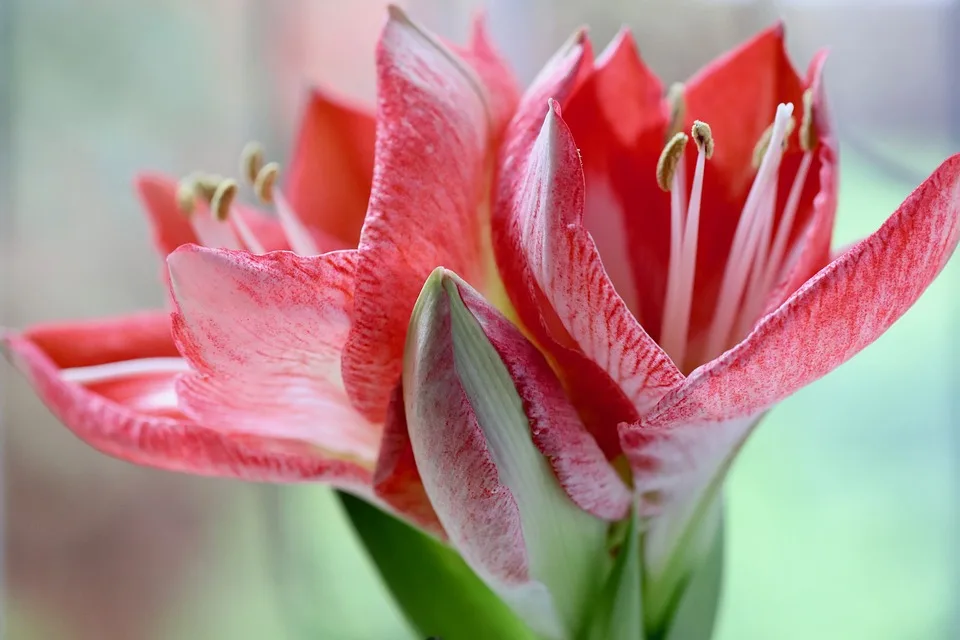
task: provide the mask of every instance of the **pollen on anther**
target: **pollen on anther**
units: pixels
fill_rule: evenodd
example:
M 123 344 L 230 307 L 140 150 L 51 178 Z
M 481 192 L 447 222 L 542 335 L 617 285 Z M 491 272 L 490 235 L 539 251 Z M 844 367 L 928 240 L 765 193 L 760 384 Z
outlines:
M 279 164 L 274 161 L 263 166 L 259 171 L 254 181 L 254 190 L 258 198 L 265 203 L 269 203 L 273 201 L 273 189 L 279 173 L 280 168 Z
M 697 120 L 693 124 L 691 131 L 691 136 L 699 149 L 703 150 L 706 158 L 710 159 L 714 152 L 714 140 L 712 136 L 712 132 L 710 126 L 704 122 Z
M 656 175 L 657 184 L 664 191 L 670 191 L 675 173 L 678 165 L 683 157 L 683 152 L 688 141 L 689 137 L 684 132 L 678 132 L 668 141 L 661 154 L 657 164 Z
M 226 179 L 221 181 L 214 192 L 210 202 L 211 211 L 216 219 L 221 222 L 226 220 L 238 189 L 238 185 L 236 181 L 231 179 Z
M 250 184 L 255 183 L 257 177 L 264 165 L 264 154 L 262 146 L 256 142 L 249 142 L 242 151 L 240 159 L 240 167 L 241 175 L 247 179 Z

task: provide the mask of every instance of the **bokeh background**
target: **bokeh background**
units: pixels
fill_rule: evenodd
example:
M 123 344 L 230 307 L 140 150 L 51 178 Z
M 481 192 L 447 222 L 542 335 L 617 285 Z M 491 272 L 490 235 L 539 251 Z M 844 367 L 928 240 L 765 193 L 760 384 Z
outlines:
M 199 168 L 232 173 L 243 142 L 259 138 L 275 158 L 286 155 L 306 86 L 319 82 L 365 102 L 373 102 L 373 44 L 384 17 L 383 2 L 323 0 L 158 0 L 148 4 L 101 0 L 0 0 L 0 262 L 3 325 L 18 326 L 41 320 L 96 316 L 163 304 L 156 257 L 131 187 L 132 175 L 145 168 L 180 174 Z M 410 637 L 328 492 L 320 487 L 277 488 L 163 474 L 107 459 L 83 446 L 53 420 L 15 373 L 2 363 L 5 491 L 3 623 L 11 640 L 388 639 Z M 947 640 L 960 637 L 960 400 L 960 260 L 955 260 L 910 313 L 873 346 L 833 374 L 780 405 L 746 446 L 728 486 L 728 570 L 719 639 Z M 580 23 L 591 23 L 593 39 L 602 47 L 623 23 L 633 26 L 645 58 L 668 81 L 682 79 L 718 53 L 782 16 L 798 67 L 824 44 L 833 49 L 826 77 L 840 132 L 842 181 L 836 242 L 841 245 L 875 229 L 918 182 L 949 154 L 960 150 L 960 2 L 898 1 L 489 0 L 485 5 L 495 37 L 525 80 Z M 412 0 L 402 3 L 421 21 L 450 38 L 462 36 L 479 2 Z

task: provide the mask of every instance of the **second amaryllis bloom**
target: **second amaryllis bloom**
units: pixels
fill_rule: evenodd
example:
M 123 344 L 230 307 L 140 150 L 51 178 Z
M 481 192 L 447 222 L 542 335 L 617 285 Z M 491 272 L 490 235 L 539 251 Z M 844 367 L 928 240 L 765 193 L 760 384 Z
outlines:
M 785 56 L 782 26 L 770 28 L 668 91 L 643 63 L 626 30 L 596 59 L 586 35 L 577 33 L 522 94 L 479 25 L 467 47 L 446 44 L 392 8 L 377 49 L 378 105 L 373 120 L 360 113 L 299 143 L 292 177 L 293 185 L 326 185 L 330 190 L 272 192 L 277 169 L 248 154 L 249 176 L 263 199 L 274 202 L 280 222 L 263 221 L 234 207 L 235 183 L 194 179 L 181 206 L 199 208 L 174 242 L 168 259 L 175 354 L 160 321 L 124 326 L 120 346 L 100 337 L 80 359 L 47 329 L 6 336 L 7 349 L 57 415 L 84 440 L 117 457 L 164 468 L 269 480 L 322 480 L 369 501 L 455 551 L 522 622 L 509 628 L 545 638 L 655 638 L 695 640 L 709 637 L 719 589 L 723 478 L 750 432 L 774 404 L 843 363 L 879 336 L 913 304 L 950 258 L 960 236 L 960 156 L 945 161 L 873 235 L 835 256 L 830 247 L 837 195 L 837 150 L 822 81 L 823 55 L 800 77 Z M 171 369 L 124 387 L 77 366 L 112 362 L 110 372 L 131 372 L 126 355 Z M 450 638 L 484 637 L 485 630 L 415 615 L 420 632 Z M 341 167 L 316 150 L 335 135 L 350 162 Z M 370 189 L 365 216 L 353 215 Z

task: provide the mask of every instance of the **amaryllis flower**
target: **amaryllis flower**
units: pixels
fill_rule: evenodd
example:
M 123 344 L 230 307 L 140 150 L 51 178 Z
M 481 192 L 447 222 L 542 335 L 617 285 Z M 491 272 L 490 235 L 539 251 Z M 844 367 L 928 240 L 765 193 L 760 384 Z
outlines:
M 101 451 L 139 464 L 192 473 L 277 481 L 322 478 L 329 473 L 329 462 L 317 459 L 299 442 L 245 434 L 239 430 L 218 430 L 199 422 L 181 407 L 175 391 L 176 380 L 191 368 L 173 343 L 170 311 L 158 310 L 105 319 L 37 325 L 21 333 L 7 332 L 3 342 L 8 353 L 53 412 L 80 437 Z M 142 175 L 136 186 L 153 231 L 154 243 L 162 258 L 184 243 L 253 251 L 294 250 L 308 254 L 356 246 L 369 192 L 373 158 L 374 118 L 319 91 L 313 91 L 305 109 L 294 155 L 282 191 L 276 183 L 279 167 L 274 163 L 264 164 L 261 151 L 252 145 L 246 152 L 244 168 L 260 196 L 274 205 L 279 215 L 271 216 L 236 201 L 238 185 L 234 180 L 199 173 L 180 181 L 157 175 Z M 361 487 L 369 486 L 369 473 L 357 466 L 336 465 L 337 477 Z
M 56 390 L 78 390 L 35 343 L 7 339 L 44 398 L 74 431 L 109 453 L 140 463 L 159 465 L 210 474 L 226 461 L 238 477 L 319 478 L 368 499 L 447 544 L 540 638 L 706 638 L 717 601 L 722 479 L 752 428 L 774 404 L 854 356 L 905 312 L 941 270 L 958 243 L 960 156 L 949 159 L 913 193 L 876 233 L 835 256 L 830 252 L 838 183 L 836 147 L 821 78 L 823 54 L 801 78 L 785 56 L 782 26 L 768 29 L 668 92 L 643 63 L 626 30 L 596 59 L 584 33 L 574 35 L 522 95 L 480 28 L 466 48 L 447 45 L 392 8 L 377 50 L 378 98 L 372 175 L 365 215 L 333 232 L 327 220 L 346 220 L 368 185 L 358 174 L 353 198 L 302 197 L 270 188 L 272 167 L 248 153 L 244 169 L 263 198 L 274 202 L 292 251 L 265 252 L 268 223 L 229 206 L 236 186 L 225 180 L 194 180 L 187 194 L 209 194 L 214 217 L 228 219 L 233 241 L 205 237 L 199 216 L 192 219 L 197 239 L 220 248 L 183 245 L 167 258 L 175 310 L 172 333 L 186 371 L 164 380 L 177 416 L 161 423 L 111 399 L 138 420 L 97 414 L 94 401 Z M 412 616 L 422 632 L 452 637 L 505 637 L 487 617 L 475 627 L 419 610 Z M 322 184 L 343 165 L 295 161 L 294 184 Z M 440 611 L 461 594 L 445 587 L 431 593 Z M 342 158 L 363 158 L 362 135 L 342 146 Z M 352 130 L 344 126 L 329 130 L 316 146 Z M 185 232 L 170 244 L 194 241 Z

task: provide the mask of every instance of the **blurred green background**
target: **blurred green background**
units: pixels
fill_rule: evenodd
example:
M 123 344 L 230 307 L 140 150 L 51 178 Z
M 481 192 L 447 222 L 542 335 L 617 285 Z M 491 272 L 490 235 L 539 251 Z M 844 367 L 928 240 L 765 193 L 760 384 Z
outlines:
M 319 81 L 357 99 L 372 101 L 372 47 L 383 16 L 381 2 L 164 0 L 146 5 L 100 0 L 2 1 L 4 125 L 0 176 L 3 194 L 0 240 L 3 324 L 19 326 L 39 320 L 102 315 L 164 302 L 144 223 L 129 184 L 135 172 L 146 167 L 181 174 L 197 168 L 231 172 L 244 141 L 256 136 L 279 158 L 289 147 L 304 87 Z M 749 442 L 728 484 L 728 573 L 718 637 L 724 640 L 798 639 L 945 640 L 960 637 L 960 440 L 957 403 L 960 264 L 955 260 L 910 313 L 873 346 L 834 373 L 780 405 Z M 276 488 L 166 475 L 106 459 L 72 439 L 4 364 L 5 554 L 4 625 L 11 640 L 314 639 L 410 638 L 350 533 L 331 494 L 321 487 Z M 835 240 L 838 247 L 874 230 L 922 178 L 960 145 L 960 85 L 956 74 L 958 2 L 761 2 L 489 0 L 486 4 L 495 36 L 526 80 L 576 25 L 588 21 L 599 47 L 624 23 L 633 25 L 645 57 L 667 81 L 682 79 L 713 56 L 782 15 L 799 67 L 822 45 L 832 46 L 827 79 L 841 139 L 841 201 Z M 453 38 L 464 33 L 470 13 L 483 2 L 410 1 L 402 4 L 427 25 Z

